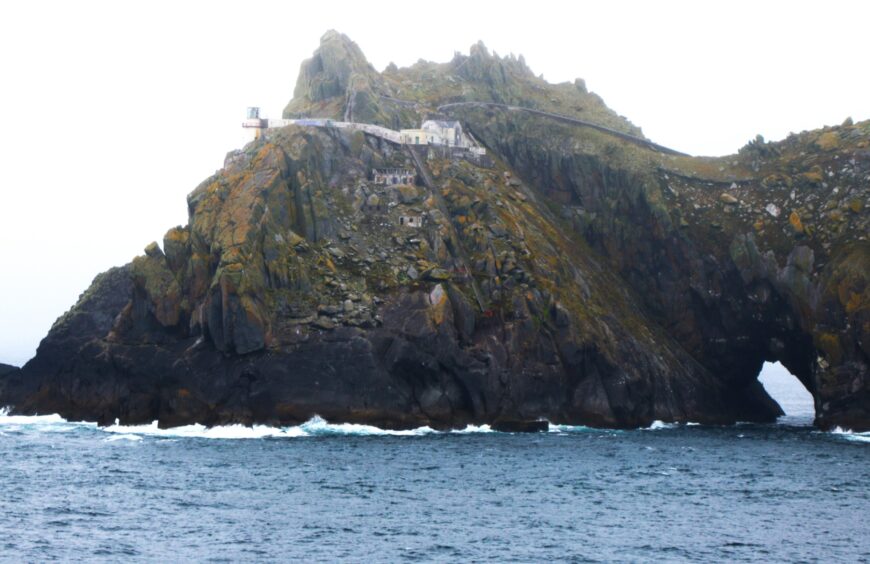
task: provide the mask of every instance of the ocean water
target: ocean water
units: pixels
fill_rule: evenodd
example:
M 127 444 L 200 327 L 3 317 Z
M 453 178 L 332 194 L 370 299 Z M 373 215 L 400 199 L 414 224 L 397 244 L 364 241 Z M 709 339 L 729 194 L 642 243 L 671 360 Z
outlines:
M 792 561 L 815 562 L 870 561 L 870 434 L 815 431 L 805 404 L 798 404 L 779 424 L 720 427 L 655 423 L 647 430 L 619 431 L 559 426 L 539 435 L 496 433 L 483 426 L 445 434 L 425 429 L 394 433 L 359 425 L 331 425 L 319 419 L 292 428 L 243 427 L 159 429 L 155 426 L 97 428 L 94 424 L 67 422 L 57 416 L 19 417 L 0 414 L 0 560 L 9 562 L 80 561 L 438 561 L 538 562 L 547 560 L 585 562 L 640 561 Z

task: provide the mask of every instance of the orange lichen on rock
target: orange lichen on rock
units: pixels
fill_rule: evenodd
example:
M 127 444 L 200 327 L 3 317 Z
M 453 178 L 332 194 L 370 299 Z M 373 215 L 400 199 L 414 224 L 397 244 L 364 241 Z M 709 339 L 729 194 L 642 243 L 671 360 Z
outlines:
M 835 131 L 829 131 L 821 134 L 815 144 L 822 150 L 832 150 L 838 148 L 840 144 L 840 135 Z
M 838 364 L 841 362 L 843 353 L 839 337 L 837 334 L 824 332 L 815 335 L 816 346 L 826 355 L 827 362 L 834 364 Z
M 136 286 L 143 289 L 147 297 L 149 310 L 160 324 L 167 327 L 175 326 L 179 321 L 181 313 L 182 293 L 181 287 L 168 267 L 164 255 L 153 255 L 154 243 L 147 248 L 153 252 L 134 259 L 132 265 L 132 276 Z
M 796 211 L 792 211 L 789 216 L 789 222 L 791 226 L 796 233 L 804 233 L 804 227 L 801 221 L 800 217 Z

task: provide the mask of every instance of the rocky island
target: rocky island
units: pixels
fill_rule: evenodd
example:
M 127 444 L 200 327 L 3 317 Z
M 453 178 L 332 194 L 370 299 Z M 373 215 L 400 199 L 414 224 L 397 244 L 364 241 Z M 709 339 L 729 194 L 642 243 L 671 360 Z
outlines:
M 67 418 L 132 424 L 158 420 L 163 427 L 193 423 L 298 424 L 317 414 L 328 420 L 401 428 L 536 420 L 610 427 L 646 426 L 654 420 L 719 424 L 773 420 L 782 412 L 756 379 L 764 361 L 780 361 L 814 396 L 817 427 L 870 430 L 870 122 L 851 123 L 793 135 L 775 144 L 758 138 L 728 157 L 690 157 L 657 145 L 585 87 L 584 82 L 549 84 L 530 70 L 521 57 L 498 57 L 480 44 L 442 64 L 426 62 L 377 72 L 348 37 L 329 31 L 312 57 L 304 62 L 284 118 L 301 122 L 263 128 L 255 141 L 227 155 L 224 168 L 189 193 L 189 224 L 172 228 L 129 264 L 103 272 L 51 329 L 32 360 L 20 369 L 0 366 L 0 403 L 21 414 L 58 413 Z M 331 127 L 330 120 L 415 132 L 427 120 L 457 127 L 468 144 L 404 138 L 397 143 L 359 128 Z

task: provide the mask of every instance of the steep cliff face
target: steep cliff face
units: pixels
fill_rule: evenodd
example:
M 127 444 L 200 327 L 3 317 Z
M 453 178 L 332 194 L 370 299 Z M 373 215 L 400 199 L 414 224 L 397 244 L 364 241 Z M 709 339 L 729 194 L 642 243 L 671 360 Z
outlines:
M 781 361 L 815 395 L 818 425 L 866 427 L 868 339 L 867 279 L 870 220 L 864 209 L 870 195 L 870 123 L 851 124 L 793 136 L 781 143 L 750 142 L 738 155 L 716 159 L 686 158 L 660 155 L 531 116 L 507 116 L 504 112 L 470 109 L 461 114 L 477 136 L 504 157 L 573 223 L 573 229 L 597 249 L 643 299 L 648 312 L 696 359 L 724 381 L 737 384 L 755 379 L 764 361 Z
M 868 222 L 870 122 L 797 135 L 777 145 L 756 141 L 734 156 L 708 160 L 668 155 L 609 133 L 522 110 L 454 104 L 465 101 L 507 103 L 576 118 L 643 139 L 638 129 L 611 111 L 581 83 L 552 85 L 534 76 L 521 58 L 498 58 L 481 45 L 443 65 L 425 63 L 377 74 L 349 38 L 329 31 L 312 59 L 305 62 L 286 115 L 328 116 L 401 128 L 438 115 L 456 118 L 488 149 L 491 162 L 453 157 L 443 151 L 411 150 L 357 132 L 295 127 L 269 131 L 263 138 L 228 156 L 224 168 L 188 195 L 189 221 L 150 246 L 128 266 L 103 274 L 45 338 L 34 361 L 0 379 L 0 401 L 26 413 L 55 411 L 72 418 L 172 424 L 242 422 L 295 423 L 313 416 L 399 427 L 428 424 L 439 427 L 543 417 L 554 421 L 609 426 L 643 426 L 655 420 L 725 423 L 741 420 L 771 421 L 781 412 L 756 381 L 763 360 L 780 360 L 814 393 L 819 426 L 870 427 L 868 360 L 870 321 Z M 373 168 L 413 169 L 417 185 L 377 185 L 370 176 Z

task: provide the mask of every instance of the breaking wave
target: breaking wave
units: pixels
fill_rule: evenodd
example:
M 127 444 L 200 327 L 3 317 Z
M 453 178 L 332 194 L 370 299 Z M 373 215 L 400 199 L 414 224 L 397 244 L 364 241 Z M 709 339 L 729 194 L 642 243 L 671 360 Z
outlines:
M 389 430 L 369 425 L 345 423 L 330 423 L 317 416 L 298 426 L 276 427 L 261 425 L 248 426 L 236 424 L 209 427 L 199 424 L 195 424 L 164 429 L 159 428 L 157 420 L 149 424 L 135 425 L 122 425 L 117 422 L 113 425 L 101 427 L 91 422 L 69 422 L 57 414 L 33 416 L 10 415 L 6 409 L 0 409 L 0 429 L 10 432 L 26 430 L 38 430 L 42 432 L 66 432 L 78 429 L 89 429 L 110 435 L 104 440 L 111 441 L 139 441 L 144 437 L 167 438 L 241 439 L 292 438 L 326 436 L 422 436 L 434 434 L 460 434 L 489 433 L 493 432 L 489 425 L 470 425 L 464 428 L 445 432 L 435 430 L 427 426 L 406 430 Z
M 654 430 L 675 429 L 679 427 L 679 424 L 675 423 L 667 423 L 660 420 L 654 420 L 650 425 L 650 426 L 642 430 Z
M 602 431 L 602 429 L 596 429 L 596 428 L 579 425 L 551 424 L 548 429 L 550 433 L 571 433 L 594 432 Z
M 870 432 L 854 432 L 847 429 L 843 429 L 839 427 L 837 427 L 830 432 L 835 435 L 836 435 L 848 440 L 858 442 L 866 443 L 870 443 Z
M 335 436 L 382 436 L 415 437 L 432 435 L 497 433 L 488 425 L 469 425 L 462 429 L 439 431 L 427 426 L 405 430 L 391 430 L 369 425 L 346 423 L 329 423 L 318 415 L 297 426 L 277 427 L 262 425 L 247 426 L 236 424 L 209 427 L 199 424 L 195 424 L 165 429 L 160 428 L 157 421 L 140 425 L 122 425 L 117 422 L 113 425 L 102 427 L 93 422 L 70 422 L 57 414 L 31 416 L 11 415 L 8 409 L 0 408 L 0 437 L 19 432 L 36 431 L 43 433 L 66 433 L 76 431 L 86 431 L 101 434 L 106 442 L 124 441 L 137 442 L 144 438 L 177 439 L 282 439 Z M 549 434 L 610 433 L 620 433 L 624 431 L 612 429 L 603 429 L 578 425 L 550 424 Z M 870 444 L 870 432 L 855 432 L 837 427 L 828 434 L 847 440 Z M 658 420 L 638 431 L 669 430 L 697 426 L 697 423 L 671 423 Z

